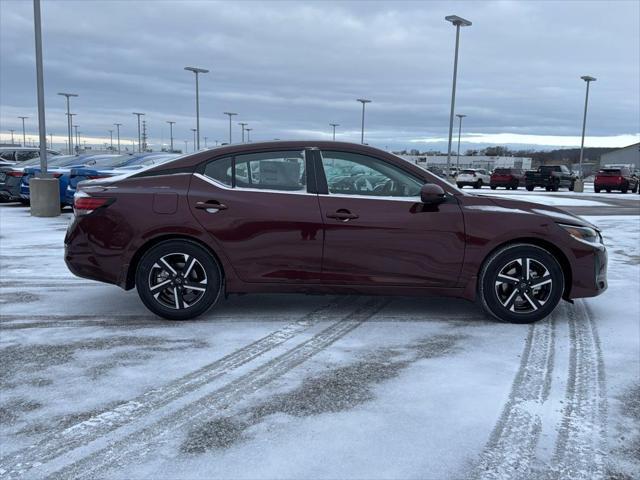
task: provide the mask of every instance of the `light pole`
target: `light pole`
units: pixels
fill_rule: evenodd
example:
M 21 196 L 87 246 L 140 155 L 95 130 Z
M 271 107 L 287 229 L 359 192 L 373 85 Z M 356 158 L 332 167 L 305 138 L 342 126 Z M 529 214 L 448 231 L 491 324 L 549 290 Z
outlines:
M 78 94 L 70 93 L 61 93 L 58 93 L 58 95 L 66 97 L 66 101 L 68 125 L 69 152 L 71 154 L 72 135 L 72 122 L 70 114 L 70 97 L 78 97 Z
M 140 117 L 146 114 L 138 112 L 137 112 L 133 112 L 131 113 L 137 116 L 138 132 L 138 151 L 142 153 L 141 133 Z
M 188 153 L 188 141 L 186 140 L 184 140 L 185 146 L 185 153 Z
M 333 123 L 328 124 L 333 128 L 333 141 L 335 141 L 336 129 L 336 127 L 340 125 L 341 124 Z
M 452 139 L 454 115 L 455 103 L 455 99 L 457 76 L 459 42 L 460 28 L 466 26 L 471 26 L 472 22 L 455 15 L 445 16 L 445 19 L 453 24 L 456 28 L 456 39 L 455 48 L 454 65 L 452 89 L 450 114 L 447 157 L 447 178 L 451 178 L 450 171 L 451 173 L 451 155 Z
M 205 148 L 208 148 L 207 141 L 208 137 L 206 136 L 204 136 L 205 146 Z
M 462 114 L 456 114 L 456 115 L 459 119 L 459 133 L 458 137 L 457 156 L 457 160 L 456 165 L 457 171 L 459 174 L 459 165 L 460 149 L 461 129 L 462 123 L 462 119 L 468 115 Z M 450 175 L 450 171 L 449 174 L 447 175 Z
M 250 136 L 250 132 L 254 129 L 252 128 L 247 128 L 245 129 L 247 133 L 247 143 L 250 143 L 251 141 Z
M 118 153 L 121 153 L 120 140 L 120 126 L 123 124 L 119 123 L 115 123 L 112 125 L 116 126 L 117 132 L 117 137 Z
M 196 139 L 196 134 L 197 130 L 196 128 L 192 128 L 191 130 L 193 133 L 193 138 L 194 152 L 198 150 Z
M 108 130 L 110 134 L 110 149 L 112 153 L 113 151 L 113 130 L 111 129 L 112 130 Z
M 79 153 L 80 147 L 79 140 L 78 125 L 73 125 L 73 127 L 75 131 L 75 149 L 77 153 Z
M 357 101 L 362 103 L 362 109 L 361 130 L 361 143 L 364 144 L 364 129 L 365 109 L 365 104 L 367 103 L 371 103 L 371 100 L 365 99 L 357 99 Z
M 15 130 L 14 129 L 10 129 L 11 137 L 11 144 L 14 145 L 14 134 Z
M 23 140 L 22 147 L 26 146 L 26 138 L 25 123 L 25 119 L 30 118 L 27 116 L 18 116 L 17 118 L 21 119 L 22 121 Z
M 173 125 L 177 122 L 173 121 L 167 121 L 166 124 L 167 122 L 170 126 L 170 150 L 172 154 L 174 149 L 173 136 Z
M 50 138 L 50 148 L 53 149 L 53 134 L 51 133 L 49 134 Z
M 245 127 L 249 124 L 245 122 L 239 122 L 240 127 L 241 125 L 242 131 L 242 143 L 246 142 L 245 141 L 245 137 L 244 132 L 245 134 Z
M 584 108 L 583 122 L 582 127 L 581 144 L 579 162 L 579 177 L 574 184 L 574 191 L 580 192 L 584 191 L 583 159 L 584 149 L 584 142 L 586 126 L 587 111 L 589 94 L 589 89 L 590 83 L 597 80 L 595 77 L 589 76 L 581 76 L 581 79 L 586 82 L 586 90 Z
M 207 73 L 210 71 L 205 69 L 194 67 L 188 67 L 183 68 L 188 71 L 192 71 L 195 75 L 196 93 L 196 128 L 197 134 L 196 141 L 194 144 L 194 151 L 200 150 L 200 139 L 199 116 L 199 73 Z
M 232 112 L 224 112 L 222 113 L 229 116 L 229 144 L 233 143 L 232 142 L 232 117 L 239 114 Z

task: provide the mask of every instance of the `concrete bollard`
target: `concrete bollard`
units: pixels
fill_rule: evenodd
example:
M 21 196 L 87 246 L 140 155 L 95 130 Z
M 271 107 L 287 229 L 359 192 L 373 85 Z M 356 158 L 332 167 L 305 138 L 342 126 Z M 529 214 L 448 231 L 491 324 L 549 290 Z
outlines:
M 574 192 L 582 193 L 584 190 L 584 184 L 582 179 L 576 179 L 574 183 Z
M 34 177 L 29 182 L 31 213 L 32 216 L 41 217 L 50 217 L 59 216 L 61 212 L 60 203 L 59 180 L 56 178 L 40 178 Z

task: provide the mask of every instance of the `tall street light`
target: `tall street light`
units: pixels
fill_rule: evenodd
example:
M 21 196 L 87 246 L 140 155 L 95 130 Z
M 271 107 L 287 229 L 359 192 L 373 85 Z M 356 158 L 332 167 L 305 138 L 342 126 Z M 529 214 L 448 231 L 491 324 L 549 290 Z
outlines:
M 70 93 L 61 93 L 58 93 L 58 95 L 66 97 L 66 101 L 68 126 L 68 132 L 69 150 L 69 154 L 71 154 L 72 136 L 72 122 L 70 114 L 70 97 L 78 97 L 78 94 Z
M 14 129 L 10 129 L 11 137 L 11 144 L 14 145 L 14 134 L 15 130 Z
M 245 129 L 247 133 L 247 142 L 250 143 L 251 141 L 250 136 L 250 132 L 254 129 L 252 128 L 247 128 Z
M 115 123 L 112 125 L 116 126 L 117 132 L 117 139 L 118 153 L 121 153 L 120 140 L 120 126 L 122 126 L 122 124 L 120 123 Z
M 457 161 L 456 163 L 457 171 L 459 174 L 459 169 L 460 145 L 461 133 L 462 119 L 468 115 L 462 114 L 456 114 L 456 115 L 459 119 L 459 132 L 458 136 L 457 157 Z
M 138 112 L 137 112 L 133 112 L 131 113 L 137 116 L 138 134 L 138 152 L 142 152 L 141 131 L 140 117 L 146 114 Z
M 113 151 L 113 130 L 111 129 L 112 130 L 108 130 L 110 134 L 110 149 L 112 153 Z
M 79 154 L 80 147 L 79 138 L 78 127 L 80 126 L 76 125 L 72 125 L 75 130 L 75 149 Z M 76 114 L 72 114 L 70 115 L 74 115 Z
M 204 136 L 205 146 L 205 148 L 208 148 L 207 141 L 208 137 L 206 136 Z
M 188 140 L 184 140 L 185 146 L 185 153 L 188 153 Z
M 590 83 L 598 80 L 594 77 L 590 76 L 581 76 L 581 79 L 586 82 L 586 89 L 583 120 L 582 128 L 581 143 L 579 163 L 579 176 L 578 181 L 575 182 L 574 187 L 574 191 L 583 192 L 584 188 L 583 162 L 584 146 L 584 142 L 586 126 L 587 111 L 589 94 L 589 89 Z
M 196 127 L 197 135 L 196 140 L 197 140 L 194 144 L 194 150 L 196 151 L 200 149 L 200 137 L 199 114 L 199 73 L 207 73 L 210 71 L 205 69 L 194 67 L 189 66 L 184 68 L 185 70 L 193 72 L 195 74 L 196 96 Z
M 197 130 L 196 128 L 192 128 L 191 130 L 193 133 L 193 138 L 194 152 L 197 151 L 198 147 L 197 146 L 198 142 L 196 142 L 196 134 Z
M 242 133 L 242 143 L 246 142 L 245 141 L 245 137 L 244 132 L 245 134 L 245 127 L 249 124 L 245 122 L 239 122 L 240 127 L 241 125 Z
M 23 140 L 22 147 L 26 146 L 26 138 L 25 123 L 25 119 L 30 118 L 27 116 L 18 116 L 17 118 L 21 119 L 22 121 Z
M 333 123 L 328 124 L 332 127 L 333 131 L 333 141 L 335 141 L 336 130 L 337 129 L 335 128 L 341 124 Z
M 177 122 L 173 121 L 167 121 L 166 124 L 167 122 L 170 126 L 170 150 L 172 154 L 174 150 L 173 135 L 173 125 Z
M 455 104 L 455 99 L 457 75 L 458 58 L 460 27 L 471 26 L 472 22 L 455 15 L 445 16 L 445 19 L 453 24 L 456 28 L 456 39 L 455 48 L 454 65 L 452 89 L 450 114 L 447 157 L 447 178 L 450 178 L 451 166 L 451 152 L 453 127 Z
M 232 142 L 232 117 L 239 114 L 232 112 L 224 112 L 222 113 L 229 116 L 229 144 L 233 143 Z
M 357 99 L 357 101 L 362 103 L 362 109 L 361 130 L 361 143 L 364 144 L 364 129 L 365 109 L 365 104 L 367 103 L 371 103 L 371 100 L 365 99 Z

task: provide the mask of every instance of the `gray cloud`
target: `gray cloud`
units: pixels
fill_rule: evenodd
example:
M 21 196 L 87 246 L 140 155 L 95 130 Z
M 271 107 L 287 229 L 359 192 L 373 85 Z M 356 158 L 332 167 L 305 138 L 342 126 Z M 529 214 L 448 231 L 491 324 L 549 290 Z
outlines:
M 228 124 L 221 112 L 233 109 L 254 128 L 254 139 L 317 137 L 330 134 L 329 122 L 338 122 L 341 139 L 359 140 L 360 110 L 354 99 L 363 95 L 375 101 L 367 107 L 367 138 L 371 144 L 395 147 L 416 146 L 415 139 L 446 137 L 455 29 L 442 18 L 451 12 L 472 19 L 474 26 L 462 30 L 457 110 L 466 113 L 465 130 L 470 133 L 574 136 L 580 133 L 584 85 L 579 75 L 589 74 L 599 77 L 592 90 L 588 131 L 593 137 L 640 133 L 640 6 L 636 1 L 498 2 L 237 2 L 104 1 L 43 1 L 48 131 L 65 135 L 63 99 L 54 94 L 59 91 L 79 92 L 73 108 L 84 135 L 104 138 L 114 122 L 124 123 L 123 137 L 135 137 L 135 111 L 145 111 L 153 141 L 167 140 L 168 130 L 165 120 L 176 120 L 176 139 L 192 139 L 190 129 L 195 125 L 193 75 L 182 68 L 192 64 L 212 70 L 201 78 L 201 130 L 211 139 L 226 140 Z M 9 128 L 20 128 L 16 115 L 33 115 L 29 130 L 36 132 L 35 77 L 31 2 L 0 1 L 0 129 L 4 139 Z M 442 143 L 425 144 L 425 148 L 445 148 Z

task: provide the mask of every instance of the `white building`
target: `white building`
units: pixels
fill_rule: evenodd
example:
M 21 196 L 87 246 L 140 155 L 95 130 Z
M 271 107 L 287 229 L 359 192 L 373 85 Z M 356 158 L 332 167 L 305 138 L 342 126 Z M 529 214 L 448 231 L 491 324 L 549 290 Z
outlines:
M 639 142 L 608 153 L 602 154 L 600 158 L 600 167 L 615 166 L 629 166 L 633 170 L 640 170 L 640 142 Z
M 490 170 L 497 168 L 520 168 L 526 170 L 531 169 L 532 158 L 526 157 L 498 156 L 484 156 L 480 155 L 474 156 L 461 156 L 459 158 L 459 166 L 461 169 L 468 168 L 482 168 Z M 428 156 L 422 155 L 399 155 L 404 159 L 413 163 L 419 164 L 424 167 L 435 166 L 446 170 L 447 160 L 447 155 Z M 456 156 L 452 154 L 451 161 L 451 166 L 454 167 L 458 165 Z

